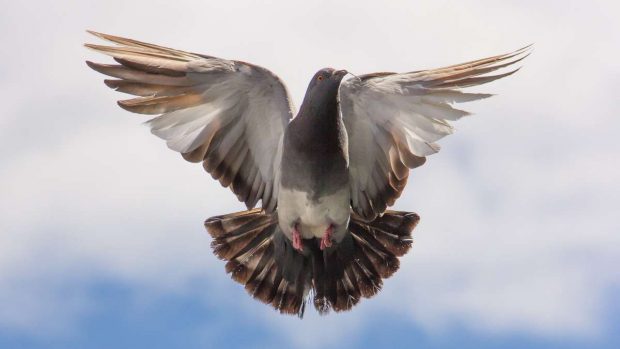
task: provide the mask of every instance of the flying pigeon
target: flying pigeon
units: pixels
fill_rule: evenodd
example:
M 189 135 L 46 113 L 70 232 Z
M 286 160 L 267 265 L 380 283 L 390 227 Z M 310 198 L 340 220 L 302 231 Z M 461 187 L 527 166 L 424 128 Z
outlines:
M 509 53 L 442 68 L 401 73 L 385 72 L 354 76 L 342 82 L 348 71 L 322 68 L 311 79 L 302 104 L 297 114 L 284 83 L 268 69 L 248 63 L 178 50 L 102 33 L 89 32 L 116 45 L 110 46 L 85 44 L 89 48 L 112 57 L 118 64 L 111 65 L 87 62 L 89 67 L 114 79 L 104 80 L 108 87 L 137 97 L 119 101 L 119 106 L 131 112 L 157 116 L 147 122 L 153 134 L 165 140 L 169 148 L 181 154 L 186 161 L 202 163 L 204 169 L 245 203 L 248 210 L 209 218 L 204 225 L 213 238 L 212 247 L 215 254 L 226 263 L 225 270 L 255 298 L 272 306 L 281 313 L 303 315 L 307 301 L 311 301 L 319 313 L 350 310 L 362 297 L 369 298 L 380 290 L 384 279 L 390 277 L 399 267 L 399 258 L 408 252 L 412 244 L 411 232 L 420 219 L 416 213 L 388 210 L 404 190 L 410 170 L 425 164 L 426 157 L 439 151 L 436 141 L 454 132 L 450 122 L 467 115 L 466 111 L 454 108 L 452 104 L 487 98 L 490 94 L 463 92 L 462 88 L 484 84 L 514 74 L 518 69 L 494 75 L 487 74 L 512 65 L 529 56 L 529 46 Z

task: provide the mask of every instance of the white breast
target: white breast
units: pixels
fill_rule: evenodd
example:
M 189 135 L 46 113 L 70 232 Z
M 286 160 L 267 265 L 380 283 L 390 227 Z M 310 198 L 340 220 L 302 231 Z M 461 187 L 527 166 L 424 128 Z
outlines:
M 286 189 L 281 187 L 278 196 L 278 209 L 277 209 L 280 226 L 286 235 L 290 235 L 290 230 L 295 223 L 299 223 L 299 228 L 303 238 L 307 239 L 315 237 L 321 237 L 330 224 L 337 226 L 348 224 L 350 212 L 350 192 L 348 186 L 332 194 L 321 197 L 317 200 L 312 200 L 306 192 Z

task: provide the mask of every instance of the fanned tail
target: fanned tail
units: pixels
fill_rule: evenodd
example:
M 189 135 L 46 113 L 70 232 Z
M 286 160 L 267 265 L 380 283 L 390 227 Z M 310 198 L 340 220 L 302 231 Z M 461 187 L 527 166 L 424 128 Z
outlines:
M 231 274 L 232 279 L 242 284 L 251 296 L 265 303 L 269 304 L 282 313 L 303 315 L 305 307 L 305 299 L 309 273 L 303 270 L 305 259 L 289 247 L 291 259 L 286 264 L 282 257 L 287 255 L 285 249 L 285 237 L 281 232 L 277 222 L 277 215 L 264 213 L 259 209 L 245 211 L 209 218 L 205 223 L 206 228 L 213 238 L 212 247 L 216 256 L 227 262 L 225 267 L 227 272 Z
M 414 213 L 388 210 L 371 222 L 367 222 L 352 212 L 349 228 L 349 233 L 334 251 L 322 252 L 322 264 L 318 255 L 314 258 L 316 266 L 313 281 L 315 291 L 314 304 L 319 313 L 326 313 L 331 309 L 337 312 L 349 310 L 358 303 L 361 297 L 369 298 L 381 291 L 383 280 L 389 277 L 398 270 L 400 263 L 398 258 L 407 253 L 413 244 L 411 233 L 419 221 L 419 216 Z
M 399 259 L 412 247 L 411 233 L 419 221 L 419 216 L 413 213 L 388 210 L 381 216 L 370 222 L 366 222 L 359 216 L 352 213 L 349 228 L 349 233 L 336 248 L 320 251 L 318 242 L 306 240 L 307 249 L 303 254 L 295 251 L 278 226 L 277 215 L 265 213 L 257 209 L 209 218 L 204 224 L 214 239 L 212 246 L 215 254 L 226 262 L 226 270 L 234 280 L 244 285 L 249 294 L 265 303 L 269 304 L 282 313 L 303 315 L 307 298 L 312 292 L 314 305 L 321 315 L 333 310 L 338 312 L 348 310 L 358 303 L 362 297 L 370 298 L 380 291 L 384 279 L 390 277 L 399 267 Z

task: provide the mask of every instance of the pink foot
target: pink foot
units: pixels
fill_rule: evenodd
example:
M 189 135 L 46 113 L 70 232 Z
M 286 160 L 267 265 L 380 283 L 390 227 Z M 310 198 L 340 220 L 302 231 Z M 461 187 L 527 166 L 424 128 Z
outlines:
M 332 246 L 332 242 L 331 237 L 333 230 L 333 225 L 330 224 L 328 228 L 326 230 L 320 242 L 320 249 L 323 250 L 327 248 Z
M 301 235 L 297 227 L 297 225 L 296 224 L 293 228 L 292 237 L 292 242 L 294 250 L 303 251 L 303 245 Z

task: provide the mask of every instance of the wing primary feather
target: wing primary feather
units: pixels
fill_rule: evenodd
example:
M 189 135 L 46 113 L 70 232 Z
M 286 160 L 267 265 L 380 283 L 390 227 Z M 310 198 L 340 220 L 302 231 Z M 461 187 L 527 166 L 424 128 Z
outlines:
M 87 65 L 92 69 L 100 73 L 117 78 L 130 81 L 160 85 L 175 86 L 188 86 L 195 85 L 195 82 L 185 77 L 174 77 L 143 72 L 128 68 L 122 65 L 116 65 L 102 64 L 86 61 Z
M 133 69 L 155 74 L 161 74 L 169 76 L 174 76 L 178 77 L 186 75 L 186 66 L 184 65 L 179 69 L 172 69 L 168 67 L 163 66 L 163 67 L 156 64 L 141 63 L 137 61 L 129 59 L 114 57 L 114 60 L 122 65 Z
M 178 110 L 197 106 L 203 103 L 202 95 L 189 93 L 175 96 L 164 96 L 140 97 L 127 100 L 122 100 L 118 101 L 118 105 L 124 109 L 136 113 L 154 115 L 162 114 Z
M 183 94 L 194 90 L 194 86 L 186 87 L 177 87 L 173 86 L 152 84 L 123 80 L 105 79 L 104 82 L 108 87 L 116 91 L 143 97 L 152 96 L 167 96 Z
M 95 36 L 107 41 L 112 42 L 116 44 L 129 46 L 132 47 L 140 47 L 151 50 L 155 51 L 166 52 L 182 57 L 194 58 L 198 58 L 202 56 L 202 55 L 191 53 L 170 48 L 153 44 L 151 44 L 132 39 L 96 32 L 91 30 L 87 30 L 87 32 Z
M 471 78 L 467 78 L 451 82 L 450 81 L 437 85 L 437 87 L 445 88 L 444 87 L 462 88 L 480 85 L 488 83 L 511 75 L 515 73 L 521 69 L 520 67 L 506 73 L 499 74 L 495 75 L 478 77 Z

